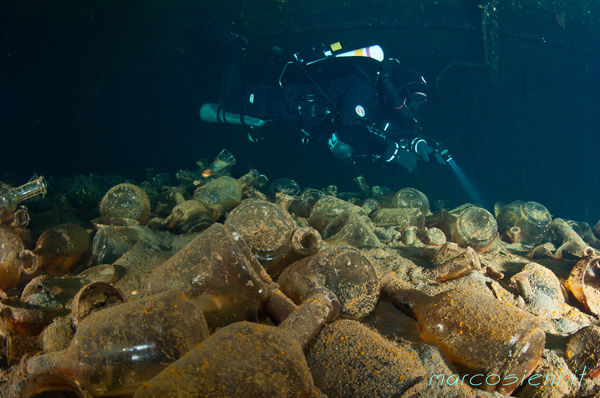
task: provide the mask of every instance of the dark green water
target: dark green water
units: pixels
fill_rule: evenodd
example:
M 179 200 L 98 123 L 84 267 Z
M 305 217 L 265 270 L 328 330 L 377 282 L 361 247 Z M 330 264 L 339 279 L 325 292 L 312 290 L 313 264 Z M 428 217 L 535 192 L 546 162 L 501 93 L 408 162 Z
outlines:
M 487 22 L 496 24 L 485 44 L 482 32 L 482 6 L 476 2 L 309 1 L 235 2 L 152 1 L 28 2 L 8 0 L 0 4 L 0 130 L 3 138 L 1 180 L 16 184 L 24 183 L 34 172 L 43 175 L 116 174 L 142 181 L 149 166 L 157 172 L 173 173 L 179 169 L 193 169 L 198 158 L 215 156 L 225 147 L 239 160 L 234 172 L 239 177 L 251 164 L 271 180 L 281 177 L 295 178 L 303 187 L 323 187 L 334 183 L 344 190 L 356 190 L 352 178 L 363 173 L 369 185 L 385 185 L 394 190 L 408 186 L 418 188 L 434 199 L 446 199 L 458 205 L 470 200 L 449 167 L 421 163 L 412 175 L 396 167 L 382 168 L 373 164 L 349 165 L 334 158 L 323 145 L 304 147 L 292 132 L 271 129 L 267 142 L 251 146 L 243 129 L 201 123 L 197 115 L 201 104 L 218 100 L 223 51 L 198 35 L 197 16 L 203 3 L 250 39 L 248 65 L 257 64 L 270 45 L 277 44 L 290 53 L 323 42 L 342 40 L 351 43 L 379 43 L 389 55 L 424 74 L 431 86 L 430 105 L 423 116 L 426 133 L 446 143 L 455 159 L 490 206 L 496 201 L 531 200 L 544 204 L 554 216 L 596 223 L 600 217 L 599 161 L 600 83 L 598 32 L 599 5 L 580 1 L 571 10 L 551 1 L 542 7 L 523 3 L 520 10 L 510 3 L 497 2 L 498 12 Z M 458 65 L 441 72 L 451 63 L 481 64 L 487 56 L 495 69 Z

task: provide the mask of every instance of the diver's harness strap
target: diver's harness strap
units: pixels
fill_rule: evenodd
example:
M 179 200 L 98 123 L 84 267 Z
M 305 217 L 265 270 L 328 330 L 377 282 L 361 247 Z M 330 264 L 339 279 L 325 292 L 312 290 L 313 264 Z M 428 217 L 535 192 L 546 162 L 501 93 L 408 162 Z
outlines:
M 294 56 L 296 63 L 297 67 L 302 70 L 305 75 L 308 79 L 314 86 L 317 90 L 319 94 L 323 97 L 330 106 L 333 114 L 336 115 L 339 113 L 335 104 L 331 99 L 319 85 L 310 74 L 305 67 L 305 61 L 300 58 L 297 52 Z
M 413 111 L 407 102 L 413 95 L 413 94 L 408 88 L 400 73 L 394 73 L 401 85 L 401 88 L 404 93 L 404 99 L 398 94 L 398 90 L 391 80 L 391 75 L 394 74 L 393 69 L 400 69 L 400 61 L 395 58 L 391 58 L 382 62 L 381 70 L 378 75 L 378 78 L 385 90 L 393 107 L 406 117 L 411 119 L 416 123 L 420 122 L 414 115 Z
M 315 93 L 307 94 L 302 97 L 297 99 L 297 103 L 292 105 L 292 111 L 296 112 L 300 117 L 300 132 L 302 135 L 302 144 L 308 145 L 311 135 L 311 131 L 315 126 L 315 121 L 319 118 L 328 118 L 333 119 L 339 112 L 333 101 L 310 74 L 306 68 L 306 62 L 302 60 L 297 52 L 294 56 L 294 61 L 291 61 L 287 64 L 293 64 L 300 69 L 315 89 L 317 94 L 325 101 L 316 101 Z M 329 106 L 324 105 L 324 102 Z

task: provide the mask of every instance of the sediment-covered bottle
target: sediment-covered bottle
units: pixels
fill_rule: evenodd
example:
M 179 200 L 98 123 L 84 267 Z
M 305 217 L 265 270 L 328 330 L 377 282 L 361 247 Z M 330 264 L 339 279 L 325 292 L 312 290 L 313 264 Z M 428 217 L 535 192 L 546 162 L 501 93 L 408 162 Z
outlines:
M 301 190 L 299 184 L 295 181 L 291 179 L 287 178 L 278 178 L 272 182 L 268 190 L 268 194 L 271 198 L 275 198 L 277 193 L 282 193 L 291 196 L 295 196 L 299 194 Z
M 324 287 L 329 289 L 338 297 L 340 304 L 340 315 L 347 318 L 360 320 L 368 316 L 375 308 L 378 301 L 380 284 L 373 266 L 366 256 L 358 249 L 348 246 L 340 245 L 325 249 L 310 257 L 307 257 L 289 265 L 282 273 L 278 281 L 281 290 L 297 303 L 303 302 L 314 287 Z
M 520 232 L 519 242 L 526 245 L 535 245 L 541 243 L 549 230 L 552 218 L 547 208 L 541 204 L 536 202 L 532 202 L 514 201 L 502 207 L 498 213 L 497 217 L 499 230 L 500 234 L 509 232 L 511 228 L 518 227 Z
M 191 199 L 190 200 L 179 201 L 165 221 L 165 225 L 167 229 L 180 233 L 190 233 L 202 231 L 210 226 L 214 221 L 208 210 L 199 201 Z
M 368 218 L 366 212 L 360 207 L 332 196 L 323 196 L 312 208 L 309 221 L 312 227 L 313 227 L 322 233 L 330 222 L 343 213 L 355 213 L 360 216 Z
M 186 396 L 237 397 L 244 398 L 289 396 L 294 397 L 312 397 L 315 391 L 312 376 L 307 364 L 303 349 L 321 329 L 325 323 L 335 319 L 339 306 L 334 295 L 326 289 L 313 290 L 302 304 L 277 327 L 247 322 L 237 322 L 220 329 L 192 350 L 142 386 L 135 394 L 135 398 L 172 398 Z
M 315 205 L 325 194 L 324 192 L 316 189 L 308 188 L 303 190 L 301 194 L 295 198 L 290 204 L 288 210 L 293 214 L 299 217 L 308 218 L 312 210 Z
M 47 229 L 38 238 L 34 252 L 38 266 L 52 273 L 52 269 L 60 268 L 63 272 L 74 268 L 85 256 L 90 248 L 91 244 L 90 234 L 82 226 L 72 223 L 67 223 Z
M 368 217 L 360 215 L 356 213 L 345 212 L 340 214 L 328 223 L 322 234 L 325 241 L 333 245 L 347 245 L 362 249 L 371 248 L 381 246 L 381 242 L 371 227 L 371 223 Z
M 147 381 L 208 337 L 209 332 L 200 307 L 184 294 L 179 292 L 167 292 L 108 308 L 91 314 L 81 322 L 69 347 L 65 351 L 53 352 L 32 357 L 26 361 L 27 374 L 37 374 L 53 371 L 65 374 L 75 380 L 95 397 L 108 396 L 130 395 L 145 381 Z
M 122 183 L 111 188 L 104 196 L 100 204 L 100 211 L 101 219 L 111 225 L 111 220 L 130 219 L 135 220 L 141 225 L 145 225 L 148 221 L 150 213 L 150 202 L 148 197 L 144 190 L 136 185 L 126 183 Z
M 48 372 L 31 377 L 26 380 L 19 398 L 85 398 L 86 396 L 79 385 L 73 380 L 62 374 L 54 372 Z
M 261 176 L 256 170 L 253 170 L 238 179 L 227 176 L 223 176 L 213 180 L 197 188 L 193 195 L 193 199 L 199 201 L 207 210 L 214 220 L 217 220 L 240 203 L 244 186 L 254 183 Z
M 419 323 L 421 334 L 424 340 L 441 348 L 449 359 L 465 374 L 470 374 L 469 379 L 474 386 L 481 382 L 479 388 L 488 391 L 496 391 L 504 395 L 510 395 L 515 388 L 532 373 L 540 360 L 545 344 L 545 332 L 535 324 L 534 318 L 520 309 L 498 301 L 491 296 L 475 291 L 456 289 L 441 293 L 432 297 L 407 285 L 394 274 L 388 274 L 382 280 L 382 297 L 415 317 Z
M 422 380 L 426 379 L 422 364 L 413 348 L 401 341 L 393 344 L 378 333 L 359 322 L 351 320 L 338 320 L 325 326 L 308 348 L 307 359 L 315 384 L 323 392 L 331 397 L 347 398 L 364 397 L 394 397 L 399 396 Z
M 554 254 L 554 257 L 561 259 L 583 258 L 591 256 L 595 256 L 595 251 L 589 244 L 582 239 L 566 221 L 560 218 L 555 218 L 550 225 L 550 233 L 559 244 L 560 245 Z
M 225 222 L 226 226 L 232 228 L 239 233 L 270 276 L 275 279 L 284 267 L 294 261 L 315 253 L 320 249 L 322 241 L 320 233 L 311 227 L 298 228 L 291 215 L 276 204 L 260 200 L 248 200 L 243 202 L 230 212 Z
M 497 223 L 493 215 L 486 209 L 468 204 L 449 211 L 443 210 L 440 212 L 428 217 L 426 221 L 427 227 L 438 227 L 446 234 L 447 238 L 463 247 L 470 246 L 478 253 L 482 253 L 489 249 L 492 244 L 498 236 L 498 228 Z
M 420 191 L 414 188 L 407 187 L 399 190 L 394 196 L 394 200 L 393 200 L 395 207 L 400 208 L 416 208 L 420 210 L 424 215 L 428 215 L 430 211 L 429 201 L 426 195 Z
M 173 290 L 186 292 L 201 304 L 206 319 L 211 329 L 224 326 L 235 321 L 250 320 L 252 314 L 256 315 L 257 311 L 261 306 L 261 302 L 269 296 L 269 285 L 272 281 L 264 269 L 258 262 L 238 232 L 219 223 L 215 223 L 197 236 L 183 248 L 151 273 L 146 281 L 151 293 Z
M 423 231 L 425 226 L 425 217 L 421 210 L 417 208 L 395 208 L 391 209 L 387 208 L 382 208 L 375 211 L 370 217 L 374 225 L 378 227 L 392 227 L 397 228 L 400 230 L 405 230 L 411 227 L 416 227 L 419 231 Z

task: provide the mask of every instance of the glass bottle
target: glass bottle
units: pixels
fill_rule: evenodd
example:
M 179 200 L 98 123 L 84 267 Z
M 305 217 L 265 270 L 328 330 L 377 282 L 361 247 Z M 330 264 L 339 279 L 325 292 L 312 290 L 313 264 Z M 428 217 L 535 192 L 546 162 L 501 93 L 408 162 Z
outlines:
M 17 210 L 14 212 L 12 220 L 9 225 L 14 228 L 18 229 L 22 229 L 26 228 L 30 221 L 29 212 L 25 206 L 19 206 Z
M 309 218 L 312 210 L 315 205 L 325 194 L 325 193 L 319 190 L 311 188 L 306 188 L 302 193 L 291 202 L 288 208 L 289 212 L 299 217 L 305 218 Z
M 421 210 L 417 208 L 395 208 L 391 209 L 387 208 L 382 208 L 375 211 L 370 217 L 374 225 L 378 227 L 392 227 L 397 228 L 402 231 L 407 229 L 410 227 L 416 227 L 419 231 L 423 231 L 425 226 L 425 217 Z
M 191 200 L 185 200 L 179 203 L 172 209 L 171 214 L 167 217 L 165 225 L 167 229 L 172 230 L 178 233 L 189 233 L 202 231 L 210 226 L 214 221 L 206 208 L 198 201 L 193 199 Z
M 300 187 L 298 183 L 291 179 L 287 178 L 280 178 L 273 181 L 270 186 L 268 193 L 271 198 L 275 198 L 277 193 L 283 193 L 292 196 L 297 196 L 300 192 Z
M 26 303 L 43 306 L 51 308 L 61 308 L 67 306 L 78 292 L 85 286 L 96 282 L 113 283 L 119 279 L 119 274 L 111 264 L 103 264 L 89 268 L 77 275 L 73 276 L 65 276 L 59 277 L 46 274 L 38 276 L 27 283 L 22 292 L 20 299 Z
M 383 299 L 390 301 L 417 319 L 423 339 L 430 344 L 434 344 L 443 350 L 449 360 L 459 367 L 463 373 L 473 376 L 481 374 L 484 378 L 474 380 L 478 382 L 491 377 L 490 382 L 483 382 L 479 387 L 486 391 L 496 391 L 507 396 L 526 378 L 531 374 L 539 362 L 545 346 L 545 332 L 535 324 L 535 319 L 517 308 L 501 302 L 488 295 L 475 291 L 456 289 L 441 293 L 432 297 L 407 285 L 394 274 L 387 274 L 381 281 L 381 290 Z
M 218 220 L 226 213 L 230 211 L 240 203 L 244 187 L 253 183 L 258 180 L 261 176 L 256 170 L 253 170 L 238 179 L 227 176 L 223 176 L 213 180 L 204 185 L 198 187 L 193 194 L 193 199 L 199 201 L 207 210 L 214 220 Z
M 361 216 L 356 213 L 345 212 L 340 214 L 328 223 L 323 232 L 323 239 L 328 243 L 335 245 L 349 245 L 360 249 L 381 246 L 381 243 L 377 236 L 372 229 L 370 220 L 366 216 Z
M 568 365 L 574 373 L 584 373 L 580 375 L 590 378 L 595 378 L 600 376 L 600 327 L 594 325 L 590 325 L 581 329 L 569 337 L 566 343 L 564 352 Z
M 215 223 L 197 236 L 189 243 L 151 273 L 147 280 L 147 285 L 152 293 L 174 290 L 186 292 L 200 304 L 211 330 L 236 321 L 250 319 L 268 296 L 271 279 L 256 259 L 238 232 L 219 223 Z
M 21 334 L 19 330 L 15 331 L 9 325 L 7 320 L 0 318 L 0 355 L 6 359 L 6 363 L 10 366 L 18 365 L 21 361 L 23 357 L 39 352 L 40 348 L 40 343 L 39 336 L 35 335 L 27 335 Z
M 141 225 L 145 225 L 148 221 L 150 213 L 150 201 L 145 191 L 138 186 L 127 183 L 122 183 L 111 188 L 104 196 L 100 204 L 100 211 L 101 219 L 106 220 L 117 219 L 130 219 L 135 220 Z
M 37 195 L 45 195 L 47 192 L 47 185 L 44 177 L 39 177 L 23 185 L 15 188 L 0 181 L 0 222 L 7 222 L 13 220 L 13 214 L 17 208 L 18 203 Z
M 421 380 L 428 381 L 417 352 L 401 339 L 393 343 L 360 322 L 341 319 L 326 325 L 310 345 L 306 353 L 307 361 L 312 373 L 315 385 L 324 393 L 331 397 L 347 398 L 364 397 L 399 397 Z
M 556 251 L 554 255 L 556 258 L 563 259 L 584 258 L 590 256 L 594 256 L 595 251 L 581 237 L 566 221 L 560 218 L 556 218 L 551 222 L 550 232 L 555 239 L 561 245 Z
M 342 213 L 356 213 L 361 216 L 367 217 L 366 212 L 360 207 L 332 196 L 323 196 L 314 206 L 312 209 L 309 220 L 310 225 L 322 233 L 329 223 Z
M 354 178 L 354 181 L 357 185 L 363 197 L 366 197 L 370 195 L 371 190 L 366 181 L 363 174 L 360 175 Z
M 301 258 L 315 253 L 320 249 L 322 241 L 321 236 L 315 229 L 309 227 L 297 228 L 295 222 L 289 213 L 276 204 L 259 200 L 246 200 L 230 212 L 224 224 L 238 232 L 261 264 L 272 278 L 276 278 L 284 267 L 290 263 Z
M 426 223 L 427 227 L 438 227 L 445 233 L 448 239 L 458 244 L 463 247 L 470 246 L 478 253 L 483 253 L 489 248 L 499 235 L 497 223 L 493 215 L 488 211 L 480 207 L 468 204 L 449 211 L 443 210 L 440 212 L 427 217 Z
M 236 164 L 236 160 L 229 150 L 223 149 L 219 154 L 207 168 L 203 170 L 201 174 L 201 178 L 200 182 L 207 179 L 211 178 L 215 178 L 224 174 L 228 172 L 230 168 Z
M 20 398 L 85 398 L 86 396 L 79 385 L 72 379 L 62 374 L 55 372 L 48 372 L 46 373 L 38 374 L 26 380 L 21 391 Z
M 387 208 L 391 208 L 395 207 L 394 204 L 395 192 L 391 191 L 389 188 L 381 186 L 373 186 L 371 189 L 371 197 L 379 202 L 381 206 Z
M 0 302 L 0 311 L 8 329 L 12 332 L 20 335 L 33 336 L 37 335 L 58 316 L 66 315 L 69 312 L 63 308 L 49 308 L 31 304 L 15 299 L 2 299 Z
M 35 260 L 34 254 L 29 250 L 25 250 L 21 239 L 14 229 L 1 223 L 0 225 L 0 290 L 5 291 L 16 287 L 20 281 L 21 274 L 32 275 L 37 269 L 38 264 Z
M 79 225 L 74 223 L 67 223 L 47 229 L 40 236 L 37 241 L 35 250 L 33 252 L 40 267 L 50 273 L 59 274 L 74 268 L 83 259 L 90 249 L 91 243 L 91 238 L 86 229 Z
M 311 290 L 316 287 L 324 287 L 329 289 L 338 297 L 340 304 L 340 316 L 351 319 L 364 319 L 374 310 L 378 301 L 380 284 L 372 264 L 361 251 L 353 247 L 343 245 L 330 247 L 319 252 L 312 256 L 302 259 L 291 264 L 284 270 L 277 281 L 280 287 L 281 291 L 297 303 L 303 302 Z
M 135 393 L 134 398 L 156 398 L 185 396 L 198 397 L 203 395 L 225 397 L 278 397 L 282 396 L 305 397 L 316 396 L 312 377 L 303 352 L 304 348 L 322 328 L 325 323 L 335 319 L 338 307 L 336 297 L 326 289 L 317 289 L 307 296 L 307 300 L 303 303 L 277 327 L 247 322 L 236 322 L 218 330 L 206 340 L 146 383 Z
M 98 281 L 86 285 L 77 292 L 70 303 L 71 315 L 75 328 L 88 316 L 92 313 L 98 311 L 108 308 L 111 306 L 122 304 L 126 301 L 124 293 L 117 287 L 109 283 Z
M 402 188 L 395 194 L 394 199 L 394 204 L 396 208 L 416 208 L 420 210 L 424 215 L 428 215 L 430 210 L 429 200 L 428 200 L 427 196 L 420 191 L 414 188 Z
M 25 364 L 27 373 L 32 375 L 53 371 L 62 373 L 75 380 L 91 394 L 96 397 L 107 396 L 130 395 L 144 382 L 150 379 L 208 337 L 209 333 L 200 307 L 184 294 L 180 292 L 167 292 L 111 307 L 91 314 L 80 323 L 69 347 L 63 351 L 47 353 L 29 358 Z
M 437 282 L 443 282 L 461 277 L 474 270 L 481 270 L 482 267 L 481 262 L 476 252 L 471 247 L 461 248 L 456 243 L 450 242 L 440 248 L 434 255 L 432 262 L 433 267 L 432 276 Z
M 116 227 L 108 225 L 97 231 L 94 235 L 92 242 L 90 261 L 91 266 L 107 264 L 112 264 L 124 254 L 133 247 L 138 240 L 140 233 L 144 227 L 137 226 L 127 227 Z
M 588 256 L 579 260 L 572 269 L 567 280 L 564 284 L 567 289 L 571 292 L 573 296 L 584 308 L 588 312 L 595 315 L 600 315 L 600 302 L 598 299 L 600 296 L 600 281 L 598 277 L 600 273 L 600 257 L 594 256 Z
M 552 217 L 546 207 L 536 202 L 531 202 L 515 201 L 501 208 L 497 216 L 499 231 L 501 234 L 506 233 L 514 227 L 518 227 L 520 230 L 519 242 L 525 245 L 535 245 L 540 244 L 549 230 Z

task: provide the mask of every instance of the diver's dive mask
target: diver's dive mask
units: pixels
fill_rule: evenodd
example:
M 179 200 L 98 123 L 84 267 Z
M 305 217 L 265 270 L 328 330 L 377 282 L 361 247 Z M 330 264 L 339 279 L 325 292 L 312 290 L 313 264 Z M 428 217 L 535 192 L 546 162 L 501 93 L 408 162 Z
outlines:
M 419 112 L 422 105 L 427 102 L 427 94 L 420 92 L 416 93 L 413 93 L 406 97 L 402 103 L 401 108 L 394 107 L 397 112 L 403 117 L 407 119 L 412 120 L 417 124 L 420 120 L 420 116 Z

